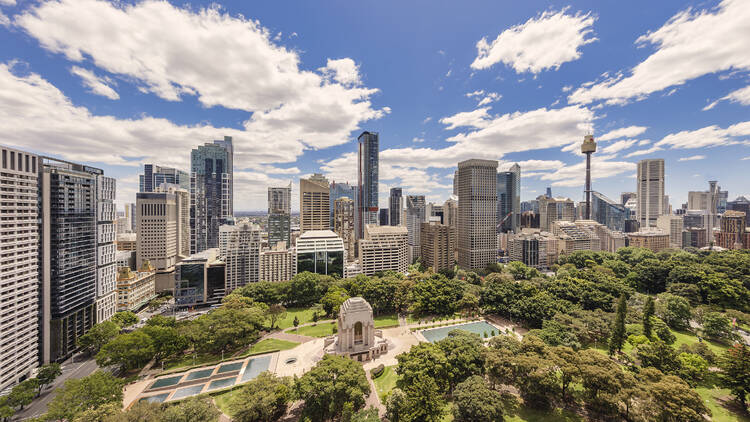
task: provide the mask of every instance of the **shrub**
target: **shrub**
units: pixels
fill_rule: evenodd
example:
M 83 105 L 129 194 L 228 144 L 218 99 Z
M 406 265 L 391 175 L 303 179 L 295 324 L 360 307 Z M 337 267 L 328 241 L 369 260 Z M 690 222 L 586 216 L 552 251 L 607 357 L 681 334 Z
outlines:
M 383 364 L 381 364 L 376 367 L 370 370 L 371 375 L 373 379 L 377 378 L 383 374 L 385 368 Z

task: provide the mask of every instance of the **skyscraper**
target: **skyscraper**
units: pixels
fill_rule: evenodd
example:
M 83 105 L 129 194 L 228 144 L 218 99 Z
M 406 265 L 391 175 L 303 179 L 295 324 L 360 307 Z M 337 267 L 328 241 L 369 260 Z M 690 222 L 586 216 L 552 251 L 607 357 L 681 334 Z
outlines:
M 187 172 L 174 168 L 168 167 L 164 167 L 152 164 L 144 164 L 144 174 L 140 175 L 140 192 L 152 192 L 162 184 L 165 183 L 178 185 L 182 188 L 189 191 L 190 187 L 190 177 Z
M 332 181 L 329 186 L 330 190 L 330 214 L 331 230 L 333 230 L 334 220 L 334 204 L 337 199 L 342 198 L 349 198 L 356 203 L 357 197 L 357 187 L 349 184 L 350 183 L 337 183 L 334 181 Z
M 39 253 L 41 264 L 41 362 L 46 363 L 61 360 L 71 355 L 77 349 L 76 340 L 88 331 L 96 321 L 95 306 L 97 295 L 97 224 L 98 220 L 97 177 L 103 174 L 102 170 L 87 166 L 43 157 L 40 170 L 41 226 L 41 239 Z
M 497 216 L 498 222 L 497 233 L 518 232 L 520 225 L 520 166 L 515 164 L 507 171 L 497 173 L 497 195 L 498 199 L 497 208 Z
M 286 243 L 286 247 L 290 247 L 291 215 L 291 183 L 286 187 L 268 187 L 268 243 L 270 247 L 274 247 L 277 243 L 282 241 Z
M 665 181 L 664 172 L 665 168 L 663 159 L 645 159 L 638 162 L 637 179 L 637 200 L 636 217 L 639 222 L 641 227 L 655 227 L 658 216 L 668 213 L 665 207 Z
M 367 224 L 377 224 L 378 212 L 378 202 L 379 154 L 379 134 L 375 132 L 364 131 L 358 136 L 358 196 L 356 205 L 358 208 L 356 226 L 356 239 L 358 240 L 364 236 L 364 226 Z
M 189 240 L 189 203 L 187 191 L 174 187 L 165 191 L 149 192 L 140 192 L 136 194 L 137 246 L 137 257 L 136 268 L 141 268 L 145 261 L 149 261 L 158 274 L 172 273 L 180 260 L 190 255 Z
M 471 159 L 458 163 L 458 262 L 460 267 L 467 269 L 484 269 L 488 264 L 497 262 L 497 238 L 496 234 L 497 216 L 497 170 L 498 162 L 493 160 Z
M 346 197 L 337 199 L 334 203 L 334 232 L 343 240 L 346 251 L 347 262 L 353 262 L 356 253 L 355 250 L 356 245 L 354 237 L 354 222 L 355 212 L 354 201 Z
M 379 225 L 384 226 L 389 225 L 389 209 L 387 208 L 381 208 L 379 211 Z
M 218 246 L 218 239 L 219 227 L 231 221 L 233 217 L 233 155 L 232 138 L 225 135 L 224 140 L 208 143 L 192 150 L 191 155 L 190 214 L 191 236 L 191 253 L 195 254 L 209 248 L 214 248 Z
M 421 224 L 421 234 L 420 238 L 421 244 L 421 254 L 422 262 L 425 266 L 433 268 L 434 271 L 453 268 L 454 262 L 454 252 L 455 230 L 452 226 L 439 223 L 439 217 L 430 217 L 430 221 Z
M 612 230 L 621 231 L 625 231 L 625 222 L 629 215 L 629 210 L 623 205 L 612 200 L 599 192 L 593 191 L 591 193 L 592 198 L 591 203 L 591 219 L 606 226 Z
M 260 281 L 260 269 L 261 231 L 259 226 L 255 224 L 244 223 L 236 225 L 227 225 L 221 226 L 220 230 L 226 234 L 226 246 L 222 245 L 222 249 L 220 252 L 226 264 L 225 273 L 225 287 L 226 293 L 250 283 Z
M 117 299 L 116 286 L 117 282 L 116 251 L 116 235 L 115 224 L 116 208 L 114 202 L 116 191 L 116 182 L 114 178 L 97 175 L 97 279 L 96 286 L 97 290 L 96 309 L 96 324 L 110 319 L 117 310 Z
M 389 225 L 394 226 L 402 225 L 401 217 L 403 208 L 404 207 L 402 193 L 402 188 L 390 188 L 389 205 Z
M 36 155 L 0 146 L 2 158 L 0 178 L 3 194 L 0 198 L 0 207 L 3 211 L 3 223 L 0 227 L 0 238 L 4 250 L 0 257 L 0 270 L 2 274 L 2 287 L 0 294 L 3 321 L 0 327 L 0 391 L 16 383 L 22 378 L 31 376 L 33 371 L 37 366 L 38 358 L 39 266 L 38 251 L 40 236 L 37 220 L 39 209 L 37 166 L 40 160 Z
M 406 225 L 408 232 L 409 258 L 410 263 L 420 256 L 421 252 L 420 233 L 421 235 L 421 225 L 425 220 L 426 210 L 425 195 L 408 195 L 406 198 Z
M 575 219 L 575 204 L 571 199 L 561 197 L 555 198 L 543 196 L 538 197 L 540 216 L 540 229 L 543 231 L 551 232 L 552 228 L 552 224 L 556 221 L 566 221 L 573 222 Z
M 310 230 L 330 230 L 330 194 L 328 181 L 320 174 L 316 173 L 308 179 L 300 179 L 300 230 L 301 234 Z
M 402 273 L 406 272 L 409 265 L 407 253 L 407 231 L 405 227 L 399 226 L 385 226 L 367 225 L 365 228 L 365 236 L 359 241 L 359 254 L 361 265 L 361 270 L 363 274 L 370 276 L 378 272 L 391 270 Z

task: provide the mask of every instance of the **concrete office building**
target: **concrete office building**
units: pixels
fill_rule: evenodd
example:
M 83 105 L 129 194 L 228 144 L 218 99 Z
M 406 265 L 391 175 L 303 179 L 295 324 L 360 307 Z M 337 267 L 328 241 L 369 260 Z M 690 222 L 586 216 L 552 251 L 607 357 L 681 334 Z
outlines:
M 198 147 L 191 151 L 190 200 L 190 229 L 191 241 L 190 252 L 194 254 L 210 248 L 218 248 L 218 234 L 220 226 L 231 222 L 233 218 L 233 151 L 232 138 L 225 135 L 224 140 L 217 140 Z
M 301 234 L 313 230 L 330 230 L 330 194 L 329 185 L 327 179 L 320 174 L 317 173 L 308 179 L 300 179 L 300 230 Z
M 291 280 L 296 273 L 296 252 L 293 248 L 287 249 L 285 244 L 279 243 L 269 250 L 260 252 L 260 273 L 259 277 L 260 281 L 278 282 Z
M 97 298 L 95 303 L 96 309 L 96 324 L 110 319 L 116 311 L 117 301 L 116 285 L 117 269 L 115 262 L 116 248 L 115 242 L 116 238 L 115 227 L 116 208 L 114 202 L 116 191 L 116 182 L 114 178 L 97 175 L 97 284 L 96 288 Z
M 398 226 L 404 224 L 401 219 L 404 206 L 402 192 L 402 188 L 399 187 L 390 189 L 389 204 L 389 225 L 394 226 Z
M 408 195 L 406 198 L 406 226 L 408 231 L 409 261 L 411 263 L 420 256 L 420 240 L 421 224 L 426 221 L 426 208 L 425 197 L 422 195 Z
M 401 273 L 405 273 L 408 269 L 408 232 L 406 228 L 402 226 L 388 226 L 366 225 L 365 230 L 365 237 L 359 241 L 359 260 L 361 267 L 361 273 L 370 276 L 378 272 L 391 270 Z
M 430 221 L 426 223 L 421 223 L 421 250 L 422 264 L 436 271 L 453 268 L 455 259 L 453 252 L 455 248 L 454 242 L 456 237 L 455 234 L 455 228 L 449 225 L 440 224 L 438 217 L 430 217 Z
M 139 176 L 140 181 L 139 192 L 154 192 L 157 188 L 163 184 L 172 184 L 177 185 L 183 190 L 190 191 L 190 175 L 185 171 L 174 168 L 155 165 L 153 164 L 144 164 L 144 173 Z
M 378 189 L 379 177 L 379 133 L 364 131 L 358 136 L 358 189 L 356 201 L 357 211 L 355 226 L 356 234 L 356 240 L 361 239 L 364 235 L 364 226 L 368 224 L 377 224 L 379 206 L 378 205 L 379 193 Z
M 552 224 L 556 221 L 563 221 L 574 222 L 576 213 L 574 202 L 570 199 L 561 197 L 555 198 L 544 196 L 537 197 L 539 203 L 540 217 L 540 230 L 545 231 L 552 232 Z
M 682 248 L 683 216 L 674 215 L 662 215 L 657 217 L 657 228 L 658 228 L 670 234 L 670 248 L 675 248 L 679 249 Z
M 127 267 L 133 270 L 137 269 L 136 262 L 136 251 L 117 251 L 115 257 L 115 263 L 118 270 L 122 267 Z
M 189 250 L 189 216 L 188 193 L 184 189 L 170 188 L 166 191 L 142 192 L 136 193 L 137 249 L 137 258 L 136 267 L 141 268 L 146 260 L 155 267 L 157 274 L 165 274 L 174 272 L 177 263 L 182 259 L 190 255 Z
M 483 269 L 489 264 L 497 262 L 497 240 L 496 236 L 497 216 L 497 161 L 489 160 L 472 159 L 458 163 L 458 265 L 465 269 Z
M 627 238 L 626 234 L 620 231 L 615 231 L 602 224 L 592 220 L 575 220 L 574 225 L 585 228 L 593 231 L 596 237 L 598 237 L 600 241 L 600 245 L 598 250 L 610 252 L 615 252 L 619 249 L 625 247 L 627 244 Z
M 521 170 L 519 164 L 514 164 L 509 171 L 497 172 L 497 197 L 498 195 L 497 214 L 498 224 L 497 233 L 517 232 L 520 227 L 520 216 L 521 212 L 520 205 L 520 184 Z
M 458 255 L 457 256 L 458 230 L 458 204 L 456 198 L 451 197 L 443 203 L 443 209 L 444 214 L 443 219 L 443 224 L 447 225 L 453 228 L 453 249 L 451 253 L 453 257 L 453 261 L 457 261 Z
M 658 216 L 668 214 L 668 203 L 665 196 L 665 168 L 663 159 L 646 159 L 639 162 L 637 168 L 637 193 L 636 198 L 637 202 L 636 213 L 636 218 L 639 222 L 641 228 L 650 227 L 656 227 L 656 223 Z
M 97 186 L 98 176 L 103 174 L 102 170 L 83 165 L 50 158 L 41 158 L 39 179 L 41 206 L 41 242 L 39 250 L 39 257 L 41 264 L 41 351 L 40 362 L 45 363 L 63 360 L 71 355 L 77 348 L 76 340 L 88 331 L 96 321 L 98 239 L 97 230 L 98 217 Z
M 116 249 L 119 251 L 137 251 L 137 233 L 121 233 L 116 235 Z
M 0 154 L 2 158 L 0 174 L 0 188 L 4 194 L 0 197 L 0 208 L 2 212 L 2 223 L 0 227 L 0 242 L 4 251 L 0 256 L 0 270 L 2 285 L 0 292 L 0 303 L 2 303 L 2 321 L 0 331 L 0 390 L 18 383 L 21 379 L 31 377 L 38 363 L 39 271 L 38 251 L 40 239 L 38 221 L 39 204 L 38 189 L 38 167 L 40 160 L 38 156 L 18 150 L 0 146 Z
M 689 247 L 698 248 L 702 248 L 708 246 L 706 234 L 706 230 L 700 227 L 686 227 L 682 233 L 683 237 L 683 247 L 685 248 Z
M 142 267 L 137 271 L 133 271 L 128 267 L 121 267 L 118 269 L 117 284 L 117 311 L 129 311 L 136 312 L 145 306 L 150 301 L 156 297 L 155 280 L 156 276 L 155 269 L 148 261 L 145 261 Z
M 722 215 L 720 222 L 720 230 L 714 234 L 716 245 L 726 249 L 737 249 L 750 248 L 747 242 L 745 219 L 746 217 L 745 213 L 739 211 L 729 210 Z
M 226 239 L 226 245 L 221 245 L 224 250 L 220 250 L 220 254 L 225 263 L 225 292 L 229 293 L 235 289 L 260 280 L 260 272 L 261 230 L 257 224 L 244 223 L 236 225 L 225 225 L 220 227 L 220 231 Z
M 279 242 L 283 242 L 287 245 L 291 245 L 291 183 L 285 187 L 268 187 L 268 222 L 267 227 L 269 247 L 273 247 Z
M 670 233 L 660 229 L 652 227 L 646 227 L 637 232 L 627 234 L 629 246 L 632 247 L 638 247 L 650 249 L 654 252 L 658 252 L 670 248 Z
M 746 216 L 746 227 L 750 227 L 750 200 L 749 200 L 743 196 L 739 196 L 733 201 L 729 201 L 727 204 L 727 210 L 730 210 L 744 212 Z
M 521 262 L 528 266 L 540 269 L 548 269 L 557 261 L 558 255 L 558 238 L 548 232 L 542 232 L 532 229 L 524 229 L 516 234 L 508 234 L 508 241 L 509 260 Z
M 129 221 L 130 225 L 129 232 L 136 233 L 135 203 L 125 203 L 125 218 Z
M 346 251 L 347 262 L 351 262 L 355 259 L 356 251 L 355 235 L 354 231 L 355 215 L 355 208 L 354 201 L 345 197 L 336 200 L 334 204 L 334 232 L 343 240 Z
M 329 184 L 330 196 L 330 221 L 331 225 L 330 229 L 334 231 L 334 204 L 337 199 L 344 198 L 350 199 L 354 202 L 356 208 L 357 186 L 350 185 L 349 183 L 337 183 L 333 181 Z
M 297 273 L 307 271 L 325 275 L 337 275 L 340 277 L 344 277 L 345 255 L 346 253 L 343 241 L 337 234 L 329 230 L 310 230 L 301 234 L 296 243 L 296 251 Z
M 592 227 L 584 225 L 578 225 L 573 222 L 565 221 L 557 221 L 552 224 L 552 232 L 558 239 L 558 250 L 561 255 L 569 255 L 577 251 L 589 250 L 594 251 L 599 251 L 601 247 L 601 242 L 595 231 Z

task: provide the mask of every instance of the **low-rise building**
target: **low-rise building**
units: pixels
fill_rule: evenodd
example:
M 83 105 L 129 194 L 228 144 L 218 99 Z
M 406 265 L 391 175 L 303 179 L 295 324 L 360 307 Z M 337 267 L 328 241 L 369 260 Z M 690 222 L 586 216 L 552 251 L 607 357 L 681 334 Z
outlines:
M 306 230 L 297 238 L 296 245 L 296 251 L 297 273 L 307 271 L 325 275 L 337 275 L 340 277 L 344 277 L 345 255 L 345 247 L 342 239 L 332 231 L 328 230 Z
M 119 251 L 136 251 L 137 247 L 137 237 L 136 233 L 126 232 L 128 233 L 118 233 L 116 237 L 116 249 Z
M 558 238 L 558 250 L 560 255 L 568 255 L 574 252 L 584 250 L 599 251 L 601 246 L 600 240 L 595 231 L 591 225 L 582 225 L 567 221 L 554 221 L 552 225 L 553 234 Z
M 656 252 L 670 248 L 670 235 L 669 233 L 657 228 L 642 228 L 640 231 L 627 234 L 629 246 L 636 247 L 646 248 Z
M 721 216 L 720 225 L 720 230 L 715 233 L 715 237 L 716 245 L 728 249 L 741 249 L 750 247 L 747 243 L 745 234 L 746 230 L 745 221 L 746 214 L 740 211 L 728 210 Z
M 156 297 L 155 282 L 155 268 L 146 260 L 137 272 L 131 271 L 130 267 L 121 267 L 118 269 L 117 286 L 117 311 L 131 311 L 135 312 L 144 306 L 151 300 Z
M 522 229 L 520 233 L 516 234 L 509 234 L 508 242 L 509 260 L 521 262 L 528 266 L 540 269 L 546 269 L 556 262 L 558 257 L 558 239 L 552 233 L 531 229 Z
M 174 292 L 175 302 L 178 307 L 191 307 L 210 304 L 219 303 L 225 294 L 225 263 L 218 258 L 219 248 L 210 248 L 186 258 L 176 265 L 174 281 L 175 285 Z

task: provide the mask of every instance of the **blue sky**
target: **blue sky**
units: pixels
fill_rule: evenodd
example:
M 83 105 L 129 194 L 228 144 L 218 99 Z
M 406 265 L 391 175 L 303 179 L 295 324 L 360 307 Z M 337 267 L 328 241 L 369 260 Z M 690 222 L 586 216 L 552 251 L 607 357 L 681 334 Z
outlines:
M 666 159 L 666 187 L 674 208 L 687 200 L 687 190 L 706 190 L 708 180 L 718 180 L 731 198 L 750 193 L 747 174 L 750 161 L 750 7 L 745 0 L 702 1 L 558 2 L 479 1 L 475 2 L 412 1 L 353 2 L 337 1 L 185 3 L 78 0 L 46 1 L 0 0 L 0 123 L 4 144 L 99 166 L 118 179 L 118 203 L 133 201 L 141 164 L 148 162 L 187 168 L 191 147 L 229 134 L 235 138 L 235 210 L 264 210 L 267 186 L 295 182 L 302 176 L 321 171 L 337 182 L 356 180 L 356 137 L 363 129 L 381 132 L 381 207 L 391 186 L 403 186 L 406 194 L 423 194 L 438 203 L 449 197 L 456 162 L 469 158 L 497 159 L 502 170 L 519 161 L 522 168 L 522 199 L 533 199 L 551 185 L 554 194 L 582 199 L 583 159 L 577 151 L 585 133 L 592 130 L 600 145 L 593 162 L 593 188 L 616 199 L 620 192 L 635 190 L 635 163 L 642 158 Z

